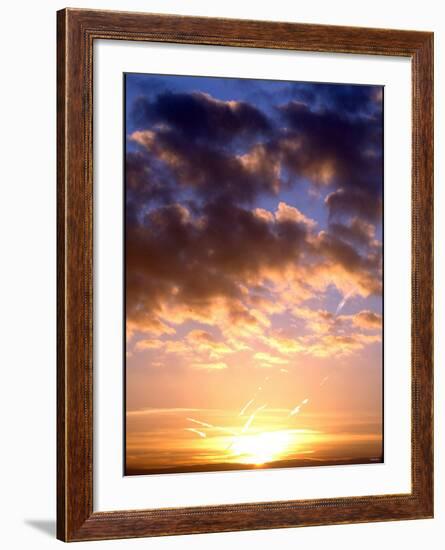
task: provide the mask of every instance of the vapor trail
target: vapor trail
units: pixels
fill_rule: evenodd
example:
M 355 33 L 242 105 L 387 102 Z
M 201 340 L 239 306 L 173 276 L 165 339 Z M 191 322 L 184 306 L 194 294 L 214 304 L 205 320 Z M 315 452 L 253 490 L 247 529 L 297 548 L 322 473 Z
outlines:
M 345 294 L 343 298 L 339 303 L 336 310 L 335 315 L 336 316 L 338 315 L 345 305 L 347 301 L 353 293 L 354 291 L 354 289 L 353 289 L 346 294 Z
M 263 388 L 262 386 L 258 386 L 256 391 L 252 399 L 249 400 L 242 408 L 239 413 L 239 416 L 243 416 L 249 407 L 253 404 L 256 399 L 259 392 L 262 392 Z M 270 376 L 266 376 L 263 382 L 267 382 L 270 378 Z
M 246 411 L 249 407 L 254 401 L 254 398 L 251 399 L 251 400 L 247 402 L 241 410 L 239 414 L 239 416 L 243 416 Z
M 193 428 L 185 428 L 185 431 L 188 431 L 196 434 L 202 438 L 206 438 L 206 434 L 203 432 Z
M 310 399 L 306 398 L 298 404 L 295 408 L 291 410 L 288 416 L 294 416 L 300 412 L 302 406 L 306 405 L 309 401 L 309 400 Z
M 249 428 L 257 413 L 258 413 L 262 410 L 268 405 L 266 404 L 263 405 L 255 410 L 250 416 L 249 418 L 243 427 L 242 432 L 243 433 L 247 432 Z
M 208 423 L 204 422 L 188 417 L 186 419 L 191 422 L 204 426 L 204 427 L 213 428 L 214 426 Z

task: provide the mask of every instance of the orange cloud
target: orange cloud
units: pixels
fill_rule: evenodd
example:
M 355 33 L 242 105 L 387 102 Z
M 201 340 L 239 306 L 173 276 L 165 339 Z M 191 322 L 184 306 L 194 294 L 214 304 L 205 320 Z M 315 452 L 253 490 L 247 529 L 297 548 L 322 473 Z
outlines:
M 234 353 L 234 350 L 224 343 L 216 340 L 210 333 L 205 331 L 196 329 L 189 332 L 186 338 L 187 341 L 190 345 L 191 349 L 198 352 L 208 352 L 211 359 L 215 359 L 222 355 Z
M 275 216 L 276 220 L 280 222 L 286 222 L 301 223 L 307 226 L 312 229 L 317 223 L 316 221 L 306 216 L 297 208 L 289 205 L 281 201 L 278 206 Z
M 303 352 L 305 351 L 305 346 L 296 338 L 292 338 L 276 335 L 274 336 L 265 336 L 262 340 L 266 345 L 273 349 L 274 349 L 283 354 L 289 354 Z
M 209 370 L 222 370 L 227 368 L 227 364 L 223 362 L 219 362 L 211 363 L 213 362 L 205 363 L 201 363 L 197 362 L 199 363 L 194 363 L 190 364 L 191 367 L 196 369 Z
M 378 314 L 368 310 L 364 310 L 356 314 L 352 317 L 352 321 L 355 326 L 366 329 L 382 329 L 382 317 Z
M 318 341 L 311 343 L 308 342 L 307 353 L 316 357 L 325 357 L 349 355 L 354 352 L 361 350 L 367 345 L 373 343 L 380 342 L 382 338 L 378 335 L 348 334 L 349 335 L 339 334 L 329 334 L 324 336 Z
M 186 353 L 189 349 L 186 343 L 180 340 L 171 340 L 149 339 L 144 339 L 146 340 L 141 340 L 136 343 L 135 349 L 139 351 L 152 350 L 150 349 L 160 350 L 161 352 L 168 353 L 178 354 Z
M 141 313 L 138 315 L 133 315 L 131 319 L 127 319 L 126 324 L 126 337 L 128 342 L 133 337 L 136 332 L 147 333 L 155 336 L 168 335 L 172 335 L 176 333 L 176 329 L 163 322 L 158 318 L 146 313 Z
M 286 359 L 272 355 L 272 354 L 265 352 L 258 352 L 254 354 L 253 358 L 258 361 L 263 362 L 274 365 L 284 365 L 289 363 L 290 362 Z

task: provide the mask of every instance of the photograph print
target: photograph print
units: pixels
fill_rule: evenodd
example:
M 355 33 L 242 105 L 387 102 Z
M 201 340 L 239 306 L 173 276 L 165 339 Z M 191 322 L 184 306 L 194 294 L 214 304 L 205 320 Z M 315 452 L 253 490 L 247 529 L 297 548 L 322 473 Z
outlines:
M 124 75 L 125 107 L 124 248 L 125 344 L 125 475 L 137 475 L 378 463 L 383 461 L 383 86 L 128 73 Z

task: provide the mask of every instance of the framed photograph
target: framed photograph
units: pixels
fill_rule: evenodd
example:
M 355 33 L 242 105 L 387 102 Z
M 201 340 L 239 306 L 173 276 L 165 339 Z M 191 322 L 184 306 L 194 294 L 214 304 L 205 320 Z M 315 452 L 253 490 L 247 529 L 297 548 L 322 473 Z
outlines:
M 74 541 L 425 518 L 433 517 L 433 248 L 433 33 L 67 9 L 58 13 L 58 539 Z

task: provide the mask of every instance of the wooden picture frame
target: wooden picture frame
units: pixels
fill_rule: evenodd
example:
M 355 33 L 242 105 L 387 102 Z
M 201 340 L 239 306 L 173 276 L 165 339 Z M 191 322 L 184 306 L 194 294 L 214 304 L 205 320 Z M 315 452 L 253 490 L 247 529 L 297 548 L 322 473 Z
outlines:
M 58 44 L 57 62 L 58 224 L 58 306 L 57 537 L 64 541 L 75 541 L 320 525 L 425 518 L 433 517 L 433 33 L 423 32 L 236 20 L 69 9 L 57 13 Z M 93 191 L 92 136 L 93 104 L 93 42 L 98 39 L 230 46 L 407 57 L 412 63 L 412 402 L 412 491 L 406 494 L 385 495 L 149 510 L 124 510 L 116 512 L 93 512 Z

